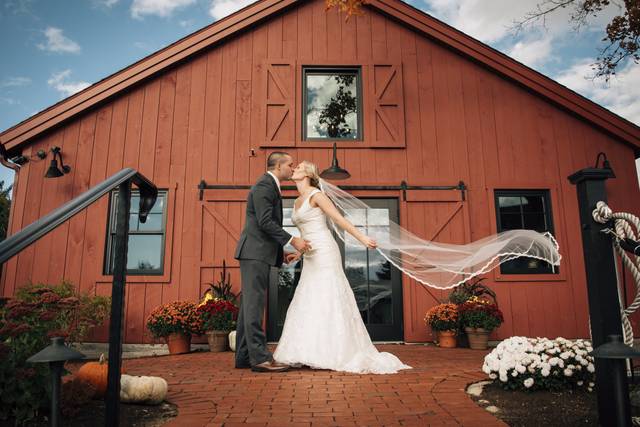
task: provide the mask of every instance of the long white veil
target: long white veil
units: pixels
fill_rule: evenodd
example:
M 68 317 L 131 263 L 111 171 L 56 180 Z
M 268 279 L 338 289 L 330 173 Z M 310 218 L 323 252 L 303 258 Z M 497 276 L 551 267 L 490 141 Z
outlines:
M 470 243 L 460 245 L 434 242 L 422 239 L 384 216 L 377 215 L 376 211 L 357 198 L 323 179 L 320 179 L 320 190 L 329 197 L 346 219 L 358 227 L 377 242 L 377 251 L 392 264 L 406 274 L 424 285 L 441 289 L 453 288 L 473 277 L 484 274 L 504 262 L 521 257 L 528 257 L 545 261 L 554 266 L 558 266 L 561 260 L 558 243 L 551 234 L 522 229 L 505 231 Z M 348 246 L 363 246 L 357 240 L 339 228 L 332 220 L 328 219 L 339 237 Z

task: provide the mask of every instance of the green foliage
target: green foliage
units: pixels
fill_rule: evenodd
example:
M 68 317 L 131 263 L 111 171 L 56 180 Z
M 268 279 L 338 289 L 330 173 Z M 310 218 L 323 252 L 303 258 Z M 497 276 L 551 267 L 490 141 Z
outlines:
M 11 184 L 8 188 L 4 188 L 5 182 L 0 180 L 0 240 L 4 240 L 7 235 L 9 215 L 10 211 L 11 203 L 10 195 L 12 187 Z
M 238 305 L 238 300 L 240 293 L 237 294 L 233 292 L 230 277 L 230 273 L 226 273 L 226 263 L 223 259 L 223 267 L 220 273 L 220 279 L 216 282 L 210 282 L 208 283 L 210 287 L 205 293 L 205 301 L 211 298 L 229 301 L 234 305 Z
M 41 409 L 48 407 L 50 392 L 50 374 L 47 364 L 28 364 L 25 360 L 50 344 L 50 337 L 61 336 L 71 341 L 80 341 L 85 338 L 91 328 L 102 323 L 109 313 L 110 298 L 77 293 L 70 282 L 63 282 L 59 285 L 29 284 L 17 290 L 15 297 L 0 310 L 0 420 L 13 419 L 16 425 L 23 425 L 36 417 Z
M 487 297 L 497 304 L 497 300 L 495 292 L 486 285 L 481 282 L 487 278 L 475 278 L 467 281 L 458 286 L 449 294 L 448 301 L 455 304 L 462 304 L 473 297 L 483 298 Z

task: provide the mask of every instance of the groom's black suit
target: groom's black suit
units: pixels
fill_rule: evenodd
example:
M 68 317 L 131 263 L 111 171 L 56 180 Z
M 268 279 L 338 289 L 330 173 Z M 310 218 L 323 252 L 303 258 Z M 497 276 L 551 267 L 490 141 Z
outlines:
M 242 300 L 237 323 L 236 338 L 236 367 L 244 367 L 253 366 L 273 359 L 266 346 L 266 338 L 262 326 L 266 292 L 268 287 L 270 267 L 283 265 L 283 247 L 293 237 L 282 229 L 283 214 L 281 197 L 274 177 L 265 172 L 251 188 L 247 200 L 245 225 L 238 242 L 235 254 L 235 258 L 240 260 L 240 265 L 242 284 Z

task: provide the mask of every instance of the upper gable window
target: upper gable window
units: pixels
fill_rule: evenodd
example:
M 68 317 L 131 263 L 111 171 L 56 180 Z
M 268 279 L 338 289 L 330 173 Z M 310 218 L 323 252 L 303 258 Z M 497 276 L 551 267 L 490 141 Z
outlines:
M 316 141 L 329 140 L 362 140 L 362 103 L 361 74 L 359 68 L 318 68 L 304 67 L 303 72 L 304 113 L 303 124 L 303 139 Z

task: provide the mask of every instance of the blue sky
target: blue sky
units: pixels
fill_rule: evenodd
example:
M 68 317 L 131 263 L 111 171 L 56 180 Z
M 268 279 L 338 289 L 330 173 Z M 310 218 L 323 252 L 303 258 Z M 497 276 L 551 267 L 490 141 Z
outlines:
M 3 0 L 0 6 L 0 51 L 3 59 L 0 65 L 0 131 L 10 127 L 66 97 L 171 43 L 250 3 L 246 0 Z M 621 65 L 619 77 L 608 84 L 588 79 L 603 36 L 603 28 L 616 10 L 609 9 L 576 32 L 567 21 L 571 10 L 564 10 L 548 19 L 545 26 L 534 25 L 517 34 L 511 29 L 513 22 L 535 8 L 539 0 L 410 0 L 411 4 L 530 66 L 639 125 L 640 122 L 640 82 L 640 66 L 629 63 Z M 11 170 L 1 167 L 0 180 L 13 181 Z

